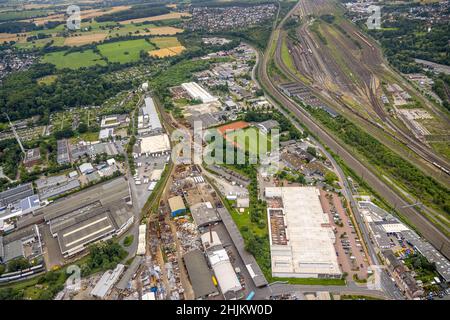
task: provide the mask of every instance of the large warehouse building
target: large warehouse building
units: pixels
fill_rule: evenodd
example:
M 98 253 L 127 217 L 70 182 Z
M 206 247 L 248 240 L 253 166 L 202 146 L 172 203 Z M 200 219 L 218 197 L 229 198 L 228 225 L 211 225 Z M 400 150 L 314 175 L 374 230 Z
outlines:
M 144 100 L 145 103 L 142 109 L 143 116 L 145 123 L 151 130 L 162 130 L 163 128 L 159 118 L 158 111 L 157 113 L 156 107 L 152 98 L 147 96 Z
M 170 143 L 169 138 L 167 134 L 161 134 L 159 135 L 149 136 L 141 138 L 140 137 L 139 146 L 140 153 L 147 153 L 152 155 L 155 154 L 160 154 L 164 152 L 169 152 L 170 150 Z
M 269 233 L 271 253 L 272 276 L 277 277 L 318 278 L 338 278 L 342 276 L 334 247 L 335 237 L 334 232 L 329 222 L 328 215 L 323 211 L 319 197 L 319 190 L 314 187 L 269 187 L 264 190 L 268 204 L 267 210 L 269 225 Z
M 202 101 L 202 103 L 208 103 L 218 101 L 218 98 L 217 98 L 213 96 L 207 91 L 198 84 L 194 82 L 190 82 L 188 83 L 184 83 L 181 85 L 186 92 L 190 95 L 192 99 L 196 99 Z
M 223 246 L 219 237 L 215 231 L 211 231 L 201 235 L 201 240 L 207 255 L 209 263 L 213 270 L 220 289 L 223 295 L 226 299 L 234 298 L 236 293 L 243 289 L 234 269 L 227 252 Z

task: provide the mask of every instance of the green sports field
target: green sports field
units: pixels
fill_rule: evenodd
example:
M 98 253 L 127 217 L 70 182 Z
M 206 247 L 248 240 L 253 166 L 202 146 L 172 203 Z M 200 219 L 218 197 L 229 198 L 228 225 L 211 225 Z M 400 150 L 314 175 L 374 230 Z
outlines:
M 87 67 L 95 65 L 106 65 L 106 62 L 97 54 L 92 51 L 94 50 L 87 50 L 82 52 L 75 52 L 65 55 L 64 55 L 66 51 L 48 53 L 42 58 L 42 62 L 54 64 L 58 69 L 68 68 L 71 69 L 77 69 L 83 67 Z
M 262 141 L 267 140 L 267 151 L 270 151 L 271 145 L 271 141 L 268 136 L 264 134 L 254 127 L 249 127 L 245 129 L 236 130 L 226 134 L 226 140 L 230 143 L 236 143 L 239 148 L 243 149 L 243 150 L 255 155 L 258 154 L 259 149 L 261 145 L 264 146 Z
M 131 40 L 109 43 L 98 45 L 97 47 L 102 55 L 104 56 L 111 62 L 125 63 L 139 60 L 139 55 L 141 50 L 146 52 L 155 49 L 155 45 L 151 44 L 144 39 L 138 39 L 136 40 Z

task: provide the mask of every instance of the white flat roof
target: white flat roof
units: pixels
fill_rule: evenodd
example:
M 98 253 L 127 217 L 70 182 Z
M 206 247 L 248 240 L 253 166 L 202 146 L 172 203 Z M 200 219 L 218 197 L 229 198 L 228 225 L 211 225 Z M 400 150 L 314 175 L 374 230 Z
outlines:
M 273 244 L 271 239 L 272 274 L 275 276 L 306 277 L 317 277 L 320 275 L 337 275 L 341 274 L 334 246 L 334 234 L 329 224 L 328 215 L 323 212 L 319 197 L 319 190 L 314 187 L 271 187 L 265 189 L 266 197 L 280 197 L 283 203 L 284 221 L 287 229 L 286 232 L 288 241 L 287 245 Z
M 159 118 L 153 99 L 150 97 L 146 97 L 144 100 L 145 103 L 142 109 L 144 117 L 148 118 L 148 124 L 152 130 L 158 129 L 162 129 L 162 125 L 159 119 Z
M 162 134 L 160 135 L 151 136 L 147 137 L 144 137 L 140 139 L 140 147 L 141 153 L 158 153 L 168 151 L 170 150 L 170 143 L 169 138 L 167 134 Z
M 109 270 L 105 272 L 101 278 L 97 283 L 91 292 L 91 295 L 96 297 L 103 298 L 106 296 L 112 287 L 117 281 L 122 273 L 126 267 L 122 264 L 118 264 L 114 270 Z
M 198 84 L 194 82 L 191 82 L 187 83 L 183 83 L 182 86 L 188 93 L 193 99 L 198 99 L 200 100 L 204 103 L 214 102 L 218 100 L 217 98 L 213 96 Z

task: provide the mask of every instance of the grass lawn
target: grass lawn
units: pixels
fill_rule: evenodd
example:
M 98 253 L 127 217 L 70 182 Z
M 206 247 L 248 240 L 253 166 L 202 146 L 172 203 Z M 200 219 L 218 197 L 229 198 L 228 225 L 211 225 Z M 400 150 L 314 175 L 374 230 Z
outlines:
M 103 56 L 104 56 L 111 62 L 125 63 L 139 60 L 139 55 L 141 50 L 148 52 L 147 51 L 155 49 L 155 46 L 151 44 L 144 39 L 139 39 L 135 40 L 130 40 L 111 43 L 102 44 L 97 47 Z
M 252 223 L 250 219 L 250 213 L 248 208 L 245 209 L 243 213 L 239 213 L 237 209 L 233 207 L 236 201 L 231 201 L 226 199 L 224 200 L 228 202 L 228 209 L 231 214 L 231 215 L 239 230 L 241 230 L 241 228 L 245 226 L 252 230 L 254 234 L 258 235 L 259 236 L 268 236 L 267 228 L 262 228 L 264 229 L 259 228 L 256 224 Z
M 98 141 L 99 136 L 99 132 L 85 132 L 87 133 L 80 134 L 80 138 L 81 138 L 85 141 L 90 141 L 90 142 L 94 141 Z
M 92 51 L 94 50 L 87 50 L 82 52 L 75 52 L 65 55 L 64 56 L 65 51 L 59 52 L 55 52 L 49 53 L 43 56 L 42 61 L 44 63 L 50 63 L 55 65 L 59 69 L 67 68 L 72 69 L 77 69 L 83 67 L 87 67 L 95 65 L 106 65 L 106 62 L 97 54 Z
M 125 237 L 123 241 L 123 245 L 124 247 L 128 247 L 133 243 L 134 237 L 133 235 L 128 235 L 130 236 Z

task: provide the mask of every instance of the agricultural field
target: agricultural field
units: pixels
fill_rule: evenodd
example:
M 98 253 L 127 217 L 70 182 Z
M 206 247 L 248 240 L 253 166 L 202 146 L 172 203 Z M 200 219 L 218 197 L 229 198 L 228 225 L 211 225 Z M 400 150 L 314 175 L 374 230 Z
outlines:
M 149 51 L 149 53 L 150 55 L 158 58 L 162 58 L 166 57 L 175 56 L 179 54 L 186 49 L 185 48 L 184 46 L 179 46 L 177 47 L 173 47 L 161 49 L 153 50 Z
M 100 42 L 104 40 L 107 36 L 107 34 L 105 33 L 95 33 L 93 34 L 89 34 L 78 36 L 65 38 L 64 43 L 64 45 L 71 46 L 78 46 L 88 44 L 95 42 Z
M 70 53 L 66 55 L 66 51 L 62 51 L 49 53 L 43 56 L 42 62 L 54 64 L 58 69 L 68 68 L 71 69 L 77 69 L 83 67 L 87 67 L 95 65 L 106 65 L 106 62 L 97 54 L 92 50 L 87 50 L 82 52 L 76 52 Z
M 57 75 L 49 75 L 42 77 L 37 80 L 38 84 L 44 85 L 48 85 L 51 84 L 57 80 Z
M 184 30 L 179 28 L 168 26 L 164 26 L 166 27 L 157 27 L 151 28 L 146 32 L 142 34 L 146 35 L 173 35 L 184 32 L 182 31 Z
M 51 10 L 23 10 L 21 11 L 8 11 L 0 12 L 0 22 L 16 20 L 25 19 L 36 17 L 39 17 L 46 16 L 54 12 Z
M 142 23 L 140 22 L 150 21 L 171 20 L 176 19 L 180 19 L 183 17 L 189 17 L 192 15 L 186 12 L 179 13 L 181 12 L 174 12 L 170 13 L 156 16 L 147 17 L 135 19 L 131 19 L 123 21 L 121 21 L 121 24 Z
M 107 58 L 111 62 L 125 63 L 139 60 L 140 50 L 149 51 L 155 48 L 153 44 L 150 43 L 144 39 L 139 39 L 135 40 L 131 40 L 109 43 L 104 44 L 97 46 L 101 54 Z

